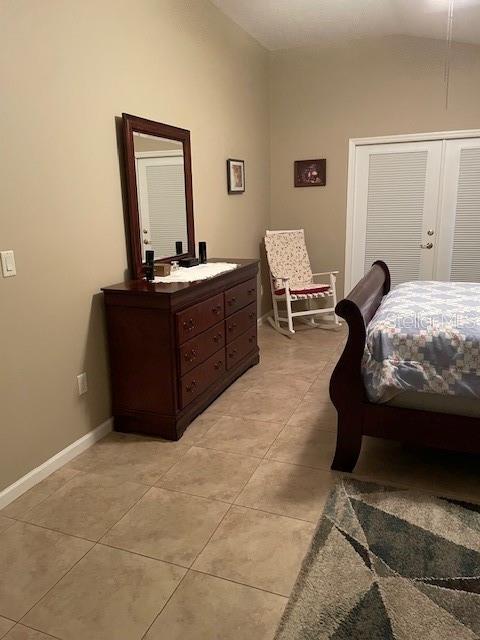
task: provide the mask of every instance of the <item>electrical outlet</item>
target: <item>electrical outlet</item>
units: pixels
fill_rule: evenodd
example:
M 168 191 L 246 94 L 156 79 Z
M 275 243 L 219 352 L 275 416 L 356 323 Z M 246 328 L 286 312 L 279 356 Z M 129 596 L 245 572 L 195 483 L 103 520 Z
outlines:
M 83 372 L 77 376 L 78 394 L 79 396 L 83 395 L 88 392 L 87 376 L 86 372 Z

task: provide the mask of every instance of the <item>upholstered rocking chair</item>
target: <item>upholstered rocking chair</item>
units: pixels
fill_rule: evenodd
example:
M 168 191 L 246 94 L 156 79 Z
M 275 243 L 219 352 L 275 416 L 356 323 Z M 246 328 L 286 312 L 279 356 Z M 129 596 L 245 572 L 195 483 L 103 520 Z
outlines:
M 307 317 L 309 326 L 336 329 L 340 328 L 340 323 L 335 313 L 335 307 L 337 302 L 336 289 L 336 277 L 338 271 L 312 273 L 309 257 L 307 251 L 303 229 L 298 230 L 266 231 L 265 244 L 270 272 L 270 279 L 274 316 L 269 318 L 269 322 L 277 331 L 289 337 L 295 334 L 293 319 L 299 317 Z M 312 308 L 312 301 L 324 298 L 328 305 L 321 308 Z M 327 314 L 332 316 L 332 322 L 319 324 L 315 318 Z M 306 303 L 307 309 L 293 311 L 292 304 L 301 300 L 304 308 Z M 286 310 L 286 316 L 280 316 L 278 307 L 279 303 L 284 303 Z M 314 283 L 314 277 L 328 278 L 328 283 Z M 282 328 L 281 323 L 287 324 L 287 328 Z

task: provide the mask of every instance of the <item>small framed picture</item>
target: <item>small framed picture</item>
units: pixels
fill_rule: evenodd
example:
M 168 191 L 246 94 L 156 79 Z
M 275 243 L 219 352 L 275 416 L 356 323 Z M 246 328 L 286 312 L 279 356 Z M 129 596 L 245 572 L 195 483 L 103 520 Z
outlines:
M 294 162 L 294 186 L 299 187 L 326 186 L 326 159 L 312 159 L 310 160 L 299 160 Z
M 227 159 L 227 175 L 228 193 L 232 194 L 239 193 L 243 193 L 245 190 L 245 164 L 243 160 L 231 159 Z

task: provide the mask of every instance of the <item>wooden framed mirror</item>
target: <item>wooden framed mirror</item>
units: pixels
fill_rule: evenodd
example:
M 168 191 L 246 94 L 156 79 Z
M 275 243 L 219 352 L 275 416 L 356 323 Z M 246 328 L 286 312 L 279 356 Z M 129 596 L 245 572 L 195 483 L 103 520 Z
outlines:
M 195 251 L 190 138 L 190 131 L 123 113 L 123 137 L 128 203 L 129 227 L 127 231 L 129 238 L 133 277 L 138 279 L 144 277 L 145 257 L 145 250 L 154 250 L 156 262 L 165 262 L 184 257 L 194 257 Z M 182 242 L 182 252 L 177 252 L 178 242 Z

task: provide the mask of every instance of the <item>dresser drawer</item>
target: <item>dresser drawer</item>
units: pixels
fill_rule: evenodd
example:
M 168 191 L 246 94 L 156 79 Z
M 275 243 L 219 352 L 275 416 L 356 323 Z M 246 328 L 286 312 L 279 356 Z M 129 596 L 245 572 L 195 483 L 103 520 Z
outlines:
M 225 316 L 228 316 L 251 303 L 251 302 L 256 301 L 256 293 L 257 283 L 256 279 L 251 279 L 232 288 L 228 289 L 225 293 Z
M 183 344 L 179 349 L 180 374 L 182 376 L 200 364 L 225 345 L 225 323 L 222 321 L 210 329 L 202 333 Z
M 214 354 L 207 360 L 182 377 L 180 381 L 180 400 L 182 408 L 189 404 L 190 402 L 202 393 L 212 384 L 217 380 L 222 377 L 225 371 L 225 349 L 223 348 Z
M 210 328 L 224 318 L 224 302 L 223 295 L 221 293 L 205 301 L 192 306 L 176 314 L 176 319 L 178 343 L 182 344 L 187 340 Z
M 250 327 L 256 323 L 256 318 L 257 314 L 256 309 L 256 302 L 253 303 L 228 317 L 225 321 L 226 342 L 229 343 L 245 332 Z
M 256 324 L 234 341 L 227 345 L 226 350 L 226 363 L 227 370 L 231 368 L 244 358 L 248 354 L 257 348 L 257 329 Z

